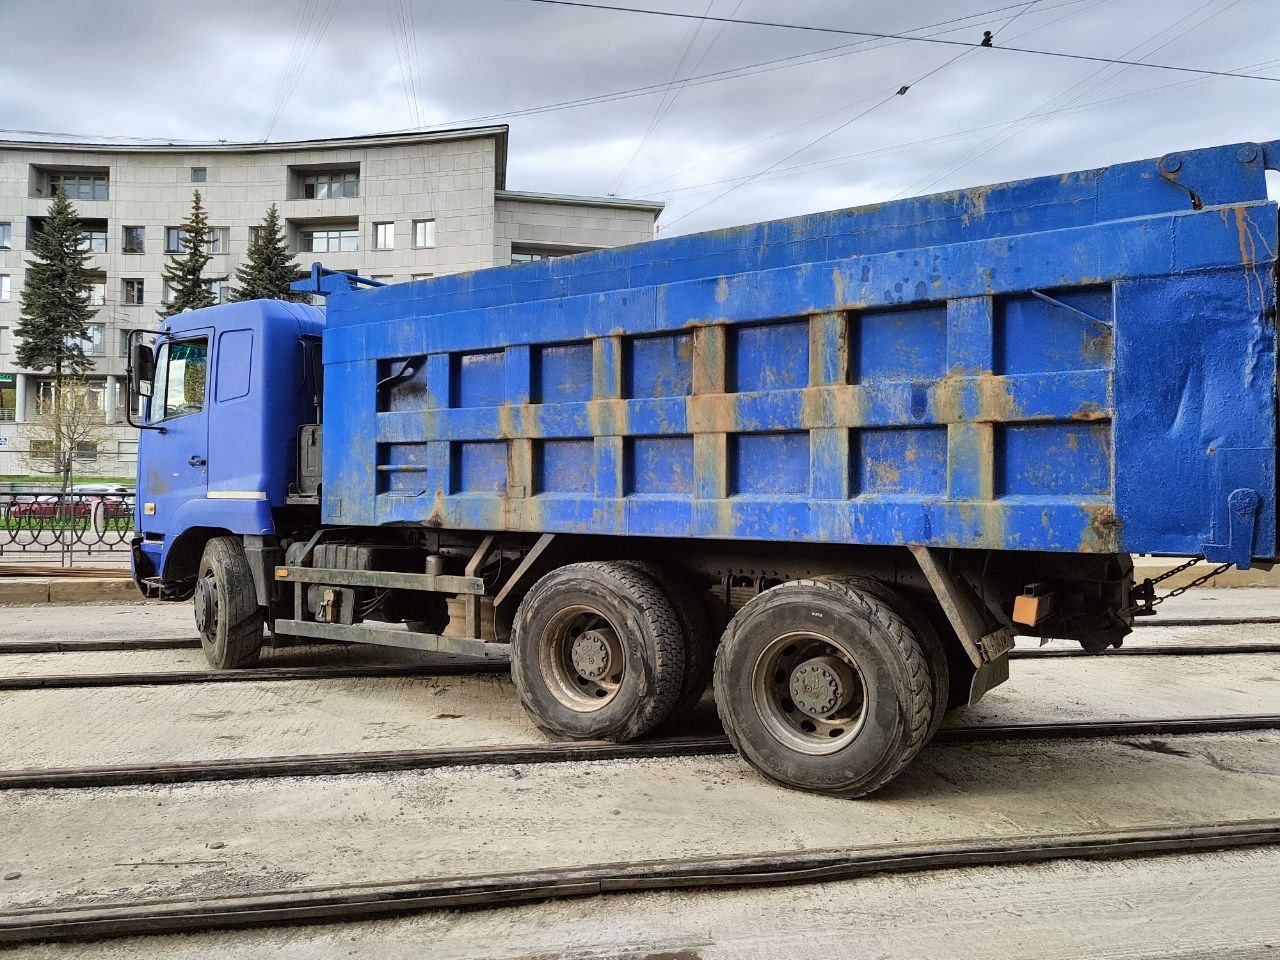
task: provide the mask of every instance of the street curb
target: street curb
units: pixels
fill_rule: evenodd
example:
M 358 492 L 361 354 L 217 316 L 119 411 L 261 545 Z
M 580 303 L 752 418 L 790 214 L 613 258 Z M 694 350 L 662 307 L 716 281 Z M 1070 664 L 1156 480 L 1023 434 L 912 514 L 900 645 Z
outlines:
M 131 578 L 87 579 L 34 578 L 20 577 L 0 577 L 0 605 L 77 604 L 129 601 L 143 600 Z

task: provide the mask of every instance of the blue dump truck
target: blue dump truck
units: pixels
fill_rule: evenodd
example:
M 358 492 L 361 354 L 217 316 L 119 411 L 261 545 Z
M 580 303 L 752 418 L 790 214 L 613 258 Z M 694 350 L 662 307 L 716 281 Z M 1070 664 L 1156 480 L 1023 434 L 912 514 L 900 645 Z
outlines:
M 170 317 L 154 346 L 134 349 L 129 385 L 143 407 L 133 574 L 145 596 L 193 602 L 208 660 L 224 669 L 251 665 L 264 643 L 347 641 L 510 660 L 515 690 L 532 719 L 553 738 L 625 740 L 641 737 L 693 708 L 711 685 L 723 725 L 742 756 L 764 775 L 789 786 L 847 796 L 867 795 L 899 774 L 954 708 L 1005 679 L 1015 634 L 1076 639 L 1090 652 L 1116 646 L 1160 600 L 1152 581 L 1135 582 L 1130 553 L 1187 556 L 1242 568 L 1276 558 L 1276 204 L 1267 200 L 1266 170 L 1280 168 L 1280 141 L 1192 150 L 1143 161 L 390 286 L 316 267 L 296 287 L 325 298 L 325 308 L 271 301 L 231 303 Z

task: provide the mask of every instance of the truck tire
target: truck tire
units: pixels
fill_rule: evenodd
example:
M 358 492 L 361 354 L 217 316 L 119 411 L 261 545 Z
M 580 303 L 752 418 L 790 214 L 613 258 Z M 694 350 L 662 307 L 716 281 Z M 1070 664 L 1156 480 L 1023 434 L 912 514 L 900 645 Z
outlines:
M 950 684 L 950 666 L 946 648 L 930 617 L 928 608 L 915 604 L 906 596 L 885 581 L 869 577 L 852 576 L 831 578 L 868 594 L 898 613 L 918 639 L 927 656 L 933 683 L 933 715 L 926 740 L 932 740 L 943 721 L 949 706 Z
M 655 563 L 644 561 L 621 561 L 651 578 L 659 587 L 671 605 L 679 624 L 684 646 L 684 680 L 669 720 L 676 720 L 688 715 L 698 704 L 710 684 L 714 666 L 716 641 L 709 612 L 696 587 L 674 569 Z
M 715 662 L 716 702 L 724 728 L 739 753 L 764 776 L 786 786 L 847 797 L 868 795 L 897 776 L 927 741 L 934 713 L 935 691 L 928 653 L 904 619 L 872 593 L 835 580 L 801 580 L 784 583 L 757 596 L 738 611 L 725 631 Z
M 511 664 L 513 681 L 525 710 L 540 728 L 553 736 L 569 739 L 602 739 L 623 742 L 642 736 L 667 719 L 677 703 L 684 680 L 684 644 L 676 613 L 655 580 L 633 566 L 614 562 L 588 562 L 559 567 L 539 580 L 521 602 L 512 631 Z
M 200 561 L 194 595 L 196 624 L 206 658 L 214 669 L 234 669 L 250 666 L 257 660 L 263 641 L 264 615 L 258 604 L 252 573 L 241 542 L 236 537 L 215 537 L 207 542 Z

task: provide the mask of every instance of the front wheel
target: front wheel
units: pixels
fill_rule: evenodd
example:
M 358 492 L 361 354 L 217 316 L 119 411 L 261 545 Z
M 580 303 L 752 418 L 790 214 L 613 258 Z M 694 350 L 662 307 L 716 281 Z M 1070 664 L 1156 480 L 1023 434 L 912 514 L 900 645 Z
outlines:
M 935 708 L 934 680 L 928 653 L 904 619 L 877 595 L 838 580 L 802 580 L 782 584 L 755 597 L 736 614 L 726 630 L 715 663 L 716 704 L 726 731 L 740 754 L 766 777 L 788 786 L 849 797 L 870 794 L 899 774 L 927 741 Z
M 236 537 L 216 537 L 207 542 L 201 559 L 194 594 L 195 618 L 205 656 L 215 669 L 234 669 L 250 666 L 257 660 L 263 641 L 264 615 L 258 603 L 252 573 L 241 542 Z

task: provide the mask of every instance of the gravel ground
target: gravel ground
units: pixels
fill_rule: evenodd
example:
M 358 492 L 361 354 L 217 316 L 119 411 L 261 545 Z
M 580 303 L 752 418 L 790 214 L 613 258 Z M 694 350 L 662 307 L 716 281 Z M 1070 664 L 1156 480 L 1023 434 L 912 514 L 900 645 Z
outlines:
M 9 692 L 0 699 L 0 727 L 9 732 L 0 744 L 0 768 L 70 766 L 450 746 L 521 743 L 543 739 L 524 714 L 506 674 L 476 676 L 356 678 L 144 687 L 44 689 Z M 1274 712 L 1280 710 L 1280 654 L 1243 654 L 1234 656 L 1040 660 L 1014 662 L 1010 681 L 993 691 L 975 707 L 955 712 L 949 724 Z M 700 732 L 716 728 L 712 708 L 707 704 L 693 726 L 673 732 Z M 95 654 L 51 654 L 40 658 L 92 658 Z M 135 664 L 159 654 L 144 652 Z
M 868 801 L 843 801 L 785 790 L 762 780 L 734 756 L 534 765 L 173 786 L 0 793 L 0 876 L 0 909 L 477 873 L 645 859 L 1032 834 L 1280 816 L 1280 732 L 932 745 L 903 777 Z M 379 921 L 22 949 L 22 956 L 129 958 L 354 957 L 657 958 L 896 957 L 1263 957 L 1280 945 L 1280 849 L 1105 863 L 1076 862 L 939 872 L 787 888 L 603 897 L 486 911 L 437 913 Z M 0 767 L 49 766 L 539 740 L 503 676 L 225 684 L 15 692 L 0 697 Z M 1011 681 L 949 723 L 1280 711 L 1280 658 L 1275 655 L 1015 661 Z M 9 608 L 0 612 L 0 639 L 193 636 L 188 605 L 108 604 L 70 608 Z M 200 668 L 199 650 L 0 656 L 0 670 L 14 674 Z M 1280 615 L 1280 589 L 1197 590 L 1162 607 L 1176 617 Z M 1255 642 L 1280 639 L 1280 625 L 1142 629 L 1132 643 Z M 281 663 L 338 663 L 344 658 L 403 656 L 393 651 L 318 648 L 280 652 Z M 694 731 L 715 723 L 706 703 Z
M 984 838 L 1280 816 L 1280 734 L 1274 732 L 1159 738 L 934 745 L 901 777 L 870 800 L 852 802 L 788 790 L 762 780 L 735 756 L 461 768 L 405 773 L 54 791 L 7 791 L 0 807 L 0 835 L 6 838 L 0 873 L 20 872 L 22 877 L 0 884 L 0 908 L 145 897 L 186 896 L 241 890 L 449 876 L 670 857 L 726 855 L 974 837 Z
M 22 955 L 37 960 L 254 960 L 332 960 L 373 957 L 383 960 L 470 960 L 487 957 L 509 960 L 777 960 L 781 958 L 876 958 L 880 960 L 930 960 L 980 956 L 989 960 L 1044 960 L 1210 958 L 1217 960 L 1263 960 L 1280 954 L 1280 850 L 1268 849 L 1109 862 L 1065 861 L 1036 865 L 955 870 L 794 887 L 608 896 L 469 912 L 446 911 L 358 923 L 238 931 L 26 948 Z

